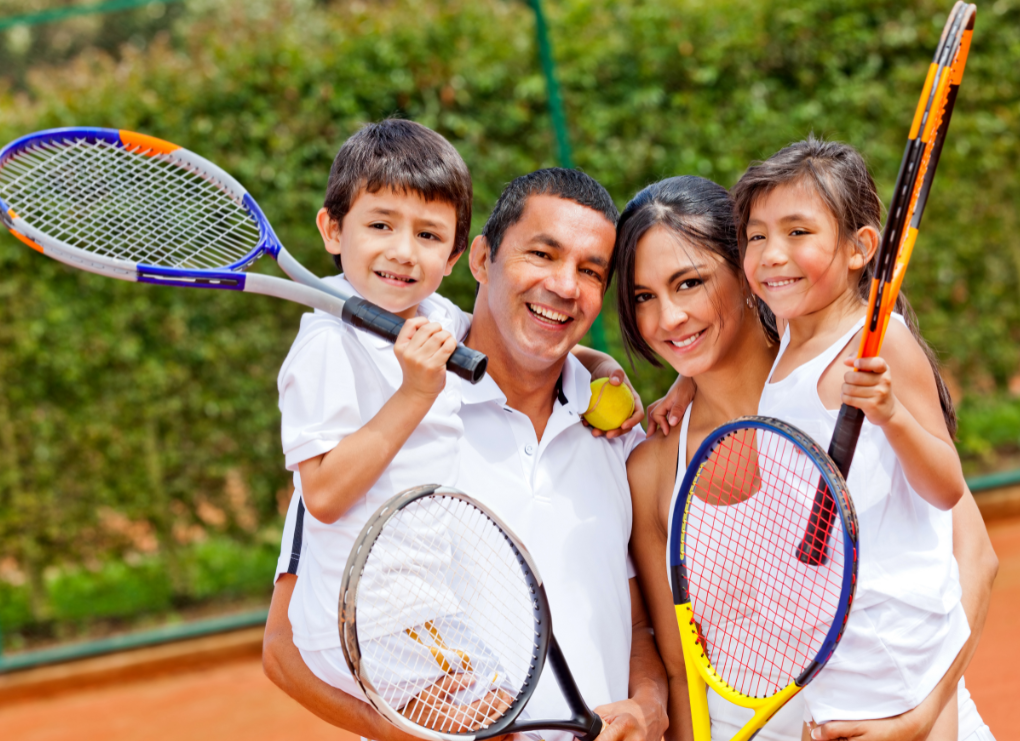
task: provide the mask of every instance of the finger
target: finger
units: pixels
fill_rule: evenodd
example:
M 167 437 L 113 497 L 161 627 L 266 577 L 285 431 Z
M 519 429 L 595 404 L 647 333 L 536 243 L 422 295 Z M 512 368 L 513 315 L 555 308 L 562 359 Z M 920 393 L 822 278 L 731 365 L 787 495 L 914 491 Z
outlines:
M 622 385 L 626 378 L 625 372 L 621 369 L 617 369 L 612 372 L 609 377 L 609 384 L 616 386 Z
M 418 329 L 428 320 L 423 317 L 414 317 L 406 321 L 399 332 L 394 346 L 405 346 L 411 338 L 416 334 Z
M 635 410 L 630 417 L 620 425 L 621 434 L 630 430 L 639 424 L 645 418 L 645 413 L 643 408 L 640 403 L 640 399 L 635 393 Z
M 857 735 L 857 726 L 856 722 L 835 721 L 815 726 L 811 732 L 811 738 L 815 741 L 837 741 L 844 738 L 851 738 Z
M 669 415 L 669 421 L 672 426 L 678 425 L 686 410 L 687 405 L 677 400 L 671 407 Z
M 873 357 L 859 358 L 852 365 L 859 370 L 877 374 L 885 373 L 888 369 L 888 365 L 884 359 L 878 356 Z
M 883 376 L 877 374 L 858 371 L 850 371 L 845 374 L 844 379 L 844 385 L 865 388 L 876 387 L 884 382 Z

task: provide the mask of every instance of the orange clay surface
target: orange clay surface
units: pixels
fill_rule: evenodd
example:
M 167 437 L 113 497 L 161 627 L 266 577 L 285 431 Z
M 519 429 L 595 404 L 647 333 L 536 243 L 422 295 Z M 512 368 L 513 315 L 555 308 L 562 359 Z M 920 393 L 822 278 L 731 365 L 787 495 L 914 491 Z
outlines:
M 264 678 L 259 660 L 243 659 L 198 671 L 190 671 L 37 699 L 26 699 L 0 708 L 0 738 L 22 741 L 166 741 L 182 739 L 193 741 L 240 739 L 247 741 L 273 741 L 285 739 L 355 741 L 356 737 L 328 726 L 293 702 Z M 989 522 L 989 531 L 1000 560 L 1000 569 L 981 646 L 967 673 L 967 683 L 981 713 L 999 741 L 1020 738 L 1015 729 L 1016 706 L 1020 688 L 1020 518 Z

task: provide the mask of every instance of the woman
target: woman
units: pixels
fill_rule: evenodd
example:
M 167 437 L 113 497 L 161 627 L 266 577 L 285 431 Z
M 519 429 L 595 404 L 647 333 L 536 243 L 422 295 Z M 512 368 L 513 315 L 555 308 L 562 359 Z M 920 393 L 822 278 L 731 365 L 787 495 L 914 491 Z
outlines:
M 770 315 L 747 288 L 739 258 L 731 201 L 725 189 L 703 178 L 678 176 L 647 187 L 629 203 L 619 221 L 615 256 L 620 324 L 627 347 L 658 366 L 661 358 L 696 385 L 692 404 L 669 414 L 671 424 L 664 424 L 661 408 L 656 410 L 662 429 L 635 450 L 627 464 L 635 512 L 631 548 L 669 679 L 670 738 L 690 737 L 689 703 L 680 641 L 666 569 L 669 514 L 688 460 L 711 430 L 736 417 L 756 413 L 761 392 L 778 349 L 776 330 Z M 977 644 L 997 563 L 972 497 L 968 494 L 954 510 L 954 550 L 960 565 L 965 607 L 973 632 L 948 674 L 922 705 L 897 718 L 857 723 L 830 723 L 815 730 L 813 738 L 924 739 L 960 678 Z M 751 715 L 710 692 L 709 702 L 714 738 L 729 739 Z M 801 738 L 803 711 L 795 698 L 756 738 L 787 741 Z M 966 692 L 961 692 L 960 739 L 991 739 Z

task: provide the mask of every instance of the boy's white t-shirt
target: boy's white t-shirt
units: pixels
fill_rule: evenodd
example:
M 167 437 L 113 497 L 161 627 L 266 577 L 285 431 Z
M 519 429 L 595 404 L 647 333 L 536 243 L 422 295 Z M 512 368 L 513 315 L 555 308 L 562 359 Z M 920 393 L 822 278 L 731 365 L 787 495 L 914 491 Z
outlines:
M 318 310 L 302 317 L 300 330 L 279 373 L 278 382 L 282 420 L 282 440 L 287 469 L 294 472 L 295 495 L 303 494 L 298 463 L 326 453 L 373 418 L 402 384 L 402 372 L 390 342 L 342 322 L 339 318 Z M 355 541 L 371 514 L 388 499 L 407 488 L 424 484 L 454 484 L 458 470 L 458 442 L 464 432 L 460 412 L 460 379 L 448 372 L 444 391 L 375 484 L 338 521 L 327 525 L 304 511 L 299 575 L 288 611 L 296 647 L 307 651 L 341 647 L 338 626 L 338 602 L 344 566 Z M 470 328 L 470 316 L 442 297 L 435 293 L 420 304 L 418 314 L 439 323 L 460 341 Z M 332 276 L 324 280 L 355 292 L 343 276 Z

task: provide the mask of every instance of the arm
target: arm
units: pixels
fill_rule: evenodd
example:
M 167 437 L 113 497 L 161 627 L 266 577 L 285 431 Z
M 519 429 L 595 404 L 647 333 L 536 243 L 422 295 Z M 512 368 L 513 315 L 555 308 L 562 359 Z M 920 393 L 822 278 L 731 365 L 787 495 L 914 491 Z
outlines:
M 604 705 L 595 709 L 607 724 L 598 738 L 602 741 L 659 741 L 669 725 L 666 709 L 668 692 L 665 672 L 657 650 L 640 590 L 635 579 L 630 579 L 630 594 L 632 609 L 632 644 L 629 671 L 629 700 Z
M 885 344 L 884 357 L 848 359 L 844 362 L 855 369 L 845 373 L 841 402 L 861 408 L 870 422 L 881 427 L 894 450 L 912 487 L 929 503 L 942 510 L 952 509 L 964 494 L 965 483 L 958 455 L 943 418 L 934 377 L 928 360 L 908 329 L 894 321 L 889 328 L 889 342 Z M 893 376 L 897 387 L 893 393 Z
M 592 436 L 597 437 L 604 435 L 610 439 L 621 435 L 638 425 L 644 419 L 644 409 L 640 396 L 634 388 L 622 367 L 613 357 L 607 354 L 582 345 L 577 345 L 570 351 L 591 374 L 593 379 L 608 377 L 612 385 L 619 385 L 624 384 L 629 387 L 634 398 L 635 406 L 634 414 L 622 423 L 619 429 L 605 432 L 591 427 Z
M 953 664 L 936 687 L 920 705 L 902 715 L 887 719 L 859 722 L 832 722 L 819 727 L 812 734 L 813 739 L 834 740 L 844 738 L 860 738 L 869 741 L 921 741 L 927 738 L 939 715 L 950 699 L 954 698 L 958 684 L 977 648 L 987 615 L 993 581 L 998 569 L 998 561 L 973 497 L 968 490 L 953 511 L 954 553 L 958 562 L 963 593 L 961 601 L 971 627 L 971 634 Z
M 282 574 L 276 582 L 264 637 L 263 652 L 263 666 L 266 676 L 286 693 L 318 717 L 335 726 L 377 741 L 417 741 L 416 737 L 404 733 L 388 722 L 367 704 L 321 681 L 307 668 L 292 640 L 292 632 L 288 616 L 288 608 L 297 577 L 291 574 Z
M 332 523 L 338 519 L 373 486 L 429 410 L 445 383 L 445 363 L 456 348 L 456 340 L 437 323 L 428 323 L 426 319 L 416 317 L 406 322 L 395 343 L 394 350 L 402 369 L 404 378 L 402 385 L 373 418 L 352 434 L 345 437 L 329 452 L 302 461 L 299 465 L 305 505 L 309 513 L 321 522 Z
M 650 404 L 647 411 L 649 422 L 646 437 L 651 438 L 657 427 L 661 429 L 663 435 L 669 435 L 671 428 L 678 425 L 684 413 L 694 397 L 696 390 L 696 384 L 692 379 L 679 375 L 664 397 Z
M 668 504 L 676 469 L 676 437 L 667 438 L 659 434 L 635 448 L 628 461 L 628 477 L 630 481 L 634 515 L 631 549 L 643 595 L 647 604 L 655 641 L 665 669 L 668 689 L 668 712 L 669 724 L 666 734 L 667 741 L 686 741 L 692 738 L 691 719 L 686 670 L 671 590 L 666 571 L 667 558 Z

